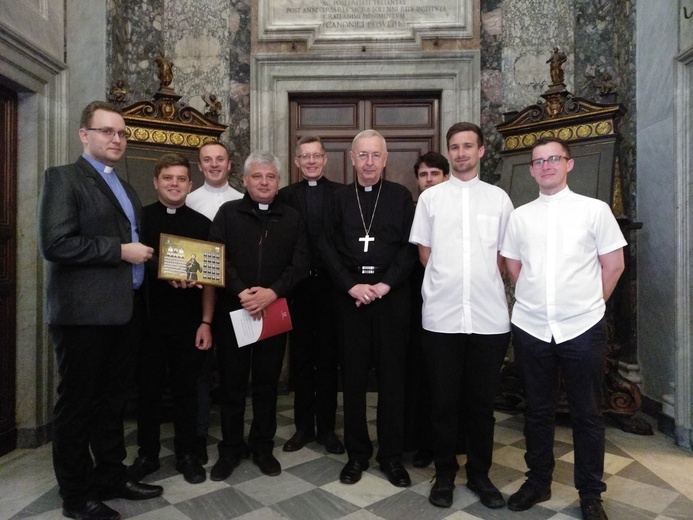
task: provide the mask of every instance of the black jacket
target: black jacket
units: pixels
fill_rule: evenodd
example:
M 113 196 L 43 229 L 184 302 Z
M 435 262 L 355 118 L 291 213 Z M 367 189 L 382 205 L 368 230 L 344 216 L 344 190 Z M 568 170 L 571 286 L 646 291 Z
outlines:
M 300 214 L 292 208 L 276 200 L 272 202 L 266 212 L 260 212 L 257 204 L 246 194 L 242 199 L 228 202 L 222 205 L 214 218 L 208 240 L 225 244 L 226 248 L 226 288 L 218 293 L 217 307 L 231 310 L 241 308 L 237 294 L 248 288 L 256 286 L 272 289 L 280 298 L 288 296 L 297 283 L 308 275 L 309 257 L 305 227 Z

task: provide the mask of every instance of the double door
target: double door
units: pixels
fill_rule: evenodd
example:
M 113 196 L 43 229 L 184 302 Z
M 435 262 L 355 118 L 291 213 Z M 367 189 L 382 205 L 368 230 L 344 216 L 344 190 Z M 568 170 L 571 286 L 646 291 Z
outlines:
M 352 183 L 355 174 L 349 155 L 353 138 L 360 132 L 367 129 L 375 129 L 386 138 L 389 156 L 383 178 L 405 185 L 411 191 L 414 199 L 419 196 L 413 167 L 420 155 L 430 151 L 440 151 L 439 120 L 440 95 L 434 91 L 408 94 L 349 94 L 341 95 L 332 93 L 321 96 L 313 94 L 309 96 L 299 95 L 290 98 L 290 150 L 293 156 L 296 141 L 305 135 L 318 135 L 322 140 L 329 158 L 325 174 L 327 178 L 342 183 Z M 300 180 L 300 173 L 292 160 L 291 183 Z

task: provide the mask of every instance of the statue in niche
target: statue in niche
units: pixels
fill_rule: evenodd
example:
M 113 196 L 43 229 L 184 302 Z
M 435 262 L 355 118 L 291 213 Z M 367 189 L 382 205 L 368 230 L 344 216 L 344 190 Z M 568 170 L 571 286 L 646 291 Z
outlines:
M 127 94 L 131 92 L 131 90 L 127 88 L 124 80 L 120 79 L 115 82 L 115 83 L 110 89 L 108 98 L 109 102 L 117 105 L 121 105 L 125 103 L 127 96 Z
M 160 82 L 159 88 L 161 89 L 170 85 L 173 79 L 173 75 L 172 70 L 174 65 L 173 62 L 166 57 L 164 52 L 160 52 L 160 56 L 155 59 L 155 61 L 158 66 L 158 78 Z
M 550 64 L 550 73 L 553 86 L 557 84 L 562 84 L 564 80 L 564 72 L 561 65 L 567 61 L 567 57 L 565 53 L 559 51 L 558 47 L 554 47 L 553 52 L 550 57 L 546 62 L 546 63 Z
M 206 105 L 204 111 L 204 115 L 208 118 L 214 121 L 218 122 L 222 107 L 221 101 L 217 97 L 215 94 L 209 93 L 205 93 L 202 98 Z

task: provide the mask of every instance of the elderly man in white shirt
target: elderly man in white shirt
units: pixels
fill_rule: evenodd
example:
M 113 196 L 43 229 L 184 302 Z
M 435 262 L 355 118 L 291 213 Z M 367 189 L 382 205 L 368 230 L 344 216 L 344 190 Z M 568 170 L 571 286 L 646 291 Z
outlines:
M 186 199 L 186 205 L 198 212 L 213 220 L 220 206 L 226 202 L 242 198 L 243 194 L 230 186 L 228 182 L 228 178 L 232 165 L 228 148 L 221 142 L 212 142 L 201 145 L 198 154 L 198 166 L 205 179 L 204 185 L 191 192 Z
M 419 198 L 409 241 L 418 244 L 421 261 L 424 265 L 422 324 L 423 328 L 422 344 L 431 392 L 431 423 L 436 473 L 436 481 L 430 492 L 429 501 L 440 508 L 452 505 L 455 475 L 459 467 L 455 456 L 456 450 L 459 402 L 466 423 L 470 426 L 465 433 L 467 460 L 465 467 L 468 488 L 478 495 L 485 507 L 496 508 L 506 505 L 504 498 L 488 477 L 492 461 L 494 427 L 493 402 L 500 380 L 500 372 L 509 342 L 510 321 L 502 276 L 503 264 L 499 251 L 506 224 L 513 207 L 508 195 L 501 189 L 481 181 L 477 173 L 478 161 L 484 155 L 483 135 L 477 124 L 456 122 L 447 133 L 448 153 L 452 169 L 450 180 L 426 190 Z
M 509 274 L 516 287 L 512 323 L 515 358 L 524 380 L 527 402 L 525 421 L 527 480 L 508 500 L 509 510 L 522 511 L 550 498 L 554 458 L 554 419 L 558 376 L 563 378 L 572 423 L 575 452 L 574 481 L 579 493 L 583 520 L 607 520 L 601 502 L 601 493 L 607 488 L 603 481 L 605 437 L 605 427 L 600 408 L 604 358 L 606 352 L 605 305 L 624 269 L 623 248 L 626 242 L 608 205 L 601 201 L 574 193 L 567 187 L 567 175 L 574 165 L 568 144 L 555 137 L 540 138 L 533 147 L 529 171 L 541 189 L 539 198 L 515 211 L 511 216 L 501 251 L 506 260 Z

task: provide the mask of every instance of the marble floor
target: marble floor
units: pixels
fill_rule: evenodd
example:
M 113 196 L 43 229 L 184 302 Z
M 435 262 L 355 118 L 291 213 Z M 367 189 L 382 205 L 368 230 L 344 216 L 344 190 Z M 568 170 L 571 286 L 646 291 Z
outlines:
M 570 429 L 561 425 L 557 431 L 556 453 L 557 461 L 552 499 L 519 514 L 505 509 L 486 509 L 466 487 L 463 470 L 458 476 L 453 506 L 448 509 L 435 508 L 427 500 L 434 468 L 416 469 L 411 466 L 410 456 L 404 460 L 412 478 L 412 486 L 405 489 L 392 487 L 374 464 L 354 486 L 341 485 L 337 477 L 347 457 L 327 454 L 323 447 L 313 442 L 298 452 L 286 453 L 281 450 L 284 440 L 293 435 L 292 396 L 280 396 L 278 405 L 279 427 L 277 433 L 275 454 L 284 470 L 279 477 L 266 477 L 248 460 L 244 460 L 227 481 L 190 485 L 175 471 L 170 423 L 162 426 L 163 451 L 161 469 L 144 480 L 164 486 L 164 495 L 148 501 L 132 502 L 119 499 L 107 502 L 125 518 L 141 520 L 210 520 L 214 519 L 261 520 L 326 520 L 330 519 L 377 520 L 554 519 L 567 520 L 580 517 L 577 495 L 572 483 L 573 453 Z M 611 424 L 607 430 L 607 445 L 604 506 L 611 520 L 660 520 L 693 518 L 693 454 L 675 446 L 672 440 L 658 433 L 653 436 L 643 437 L 624 433 Z M 61 504 L 52 470 L 50 444 L 34 450 L 16 450 L 0 459 L 0 519 L 31 519 L 56 520 L 61 518 Z M 494 462 L 490 477 L 506 497 L 518 489 L 523 481 L 524 459 L 523 419 L 521 415 L 497 413 Z M 127 420 L 128 464 L 136 455 L 134 421 Z M 215 426 L 210 431 L 210 468 L 217 458 L 214 444 L 220 435 L 216 413 L 213 418 Z M 369 394 L 370 434 L 375 437 L 376 396 Z M 337 420 L 341 435 L 342 417 Z

